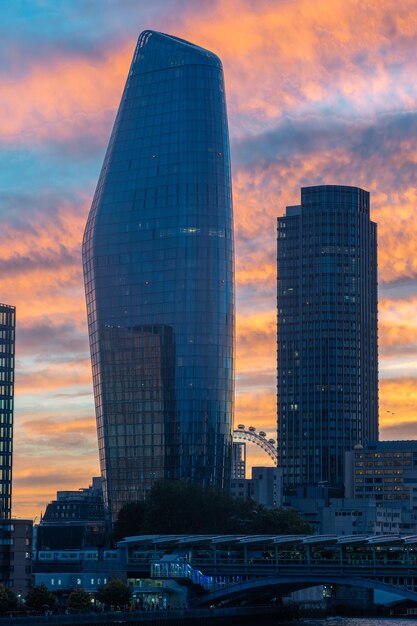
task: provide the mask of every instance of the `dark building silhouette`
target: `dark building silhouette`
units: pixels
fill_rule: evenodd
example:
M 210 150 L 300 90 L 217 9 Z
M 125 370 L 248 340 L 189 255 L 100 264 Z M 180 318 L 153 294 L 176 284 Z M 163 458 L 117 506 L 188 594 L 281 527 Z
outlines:
M 356 187 L 326 185 L 301 189 L 301 205 L 287 207 L 286 216 L 278 218 L 278 437 L 279 465 L 283 468 L 286 490 L 299 485 L 319 485 L 341 488 L 344 481 L 344 453 L 357 445 L 378 439 L 377 293 L 377 249 L 376 224 L 370 221 L 369 193 Z
M 32 546 L 33 524 L 32 520 L 18 519 L 3 519 L 0 519 L 0 584 L 10 589 L 20 597 L 25 596 L 31 585 L 32 571 Z
M 0 519 L 10 519 L 12 502 L 12 463 L 13 441 L 13 409 L 14 387 L 15 329 L 15 322 L 16 316 L 15 307 L 0 303 Z
M 157 478 L 182 479 L 225 488 L 230 479 L 233 402 L 234 316 L 234 262 L 230 162 L 225 96 L 221 62 L 215 54 L 180 39 L 152 31 L 144 31 L 139 39 L 88 219 L 83 242 L 83 258 L 100 458 L 105 504 L 113 518 L 124 503 L 143 498 Z
M 232 465 L 231 476 L 232 480 L 235 479 L 241 479 L 246 477 L 246 442 L 238 441 L 234 441 L 232 447 Z
M 104 508 L 101 482 L 101 478 L 95 477 L 89 487 L 76 490 L 57 491 L 57 498 L 48 504 L 39 524 L 36 530 L 36 550 L 79 550 L 104 546 L 106 541 Z
M 19 596 L 25 595 L 31 584 L 32 541 L 33 520 L 11 519 L 12 503 L 12 477 L 13 443 L 14 387 L 15 355 L 15 338 L 16 310 L 14 306 L 0 304 L 0 584 L 9 588 Z

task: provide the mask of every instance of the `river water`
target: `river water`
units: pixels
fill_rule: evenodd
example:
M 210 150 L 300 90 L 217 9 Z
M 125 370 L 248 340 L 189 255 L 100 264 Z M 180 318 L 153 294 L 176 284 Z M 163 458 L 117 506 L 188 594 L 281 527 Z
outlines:
M 396 617 L 332 617 L 313 619 L 305 619 L 295 622 L 291 623 L 298 626 L 392 626 L 411 626 L 416 621 L 417 616 L 407 619 Z M 276 626 L 279 626 L 279 621 Z

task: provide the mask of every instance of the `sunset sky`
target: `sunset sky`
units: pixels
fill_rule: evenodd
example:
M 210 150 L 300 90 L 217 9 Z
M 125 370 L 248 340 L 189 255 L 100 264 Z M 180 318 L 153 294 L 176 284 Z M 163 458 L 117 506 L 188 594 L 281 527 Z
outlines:
M 300 186 L 319 184 L 357 185 L 371 191 L 372 217 L 378 224 L 379 268 L 380 423 L 382 439 L 417 437 L 417 62 L 417 8 L 415 0 L 157 0 L 3 0 L 0 9 L 0 302 L 17 305 L 17 353 L 14 454 L 14 516 L 37 516 L 57 490 L 84 487 L 99 470 L 81 261 L 82 233 L 138 35 L 147 27 L 187 39 L 219 54 L 224 64 L 232 155 L 236 249 L 237 323 L 237 386 L 235 423 L 254 424 L 275 437 L 276 293 L 276 216 L 284 214 L 285 206 L 298 203 Z

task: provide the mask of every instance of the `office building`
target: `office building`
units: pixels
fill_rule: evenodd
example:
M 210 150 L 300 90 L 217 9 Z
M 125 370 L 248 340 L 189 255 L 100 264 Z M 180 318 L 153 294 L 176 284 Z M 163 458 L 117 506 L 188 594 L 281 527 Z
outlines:
M 303 519 L 308 522 L 314 534 L 329 535 L 352 535 L 375 534 L 377 505 L 374 499 L 364 500 L 352 498 L 331 498 L 325 488 L 315 493 L 313 489 L 311 494 L 296 495 L 290 496 L 288 505 L 296 510 Z
M 376 510 L 376 517 L 374 527 L 374 533 L 382 535 L 392 534 L 405 536 L 416 535 L 417 531 L 417 510 L 410 508 L 400 501 L 388 501 L 383 504 L 378 503 Z
M 251 495 L 254 501 L 268 508 L 278 508 L 282 506 L 283 500 L 283 488 L 282 490 L 283 475 L 282 468 L 276 467 L 254 466 L 252 469 L 252 482 Z
M 258 504 L 265 506 L 267 508 L 278 508 L 282 506 L 283 502 L 282 469 L 272 466 L 254 466 L 251 470 L 251 478 L 247 480 L 244 476 L 238 477 L 232 477 L 230 487 L 230 495 L 234 497 L 246 499 L 251 498 Z
M 244 479 L 246 476 L 246 442 L 238 441 L 234 441 L 232 447 L 232 460 L 231 479 Z
M 325 185 L 301 189 L 301 205 L 287 207 L 285 216 L 278 218 L 277 242 L 278 288 L 277 294 L 278 322 L 278 439 L 279 465 L 283 468 L 285 489 L 290 492 L 300 485 L 324 485 L 342 490 L 344 479 L 344 453 L 359 444 L 378 439 L 377 295 L 376 224 L 370 221 L 369 193 L 356 187 Z
M 237 498 L 248 499 L 252 497 L 252 480 L 245 478 L 238 478 L 232 477 L 230 484 L 230 488 L 229 492 L 232 497 Z
M 393 502 L 400 503 L 409 510 L 417 510 L 417 440 L 412 440 L 384 441 L 370 442 L 364 446 L 356 446 L 355 449 L 346 453 L 345 474 L 345 492 L 347 497 L 370 499 L 375 499 L 378 505 L 386 505 Z
M 20 597 L 25 596 L 31 585 L 32 567 L 32 537 L 33 525 L 32 520 L 16 519 L 0 519 L 0 584 L 10 589 Z
M 57 491 L 57 498 L 48 504 L 39 524 L 36 529 L 36 549 L 41 550 L 82 550 L 105 545 L 106 539 L 105 519 L 101 481 L 101 477 L 93 477 L 91 485 L 87 488 L 82 488 L 74 490 Z
M 91 208 L 83 240 L 83 258 L 100 459 L 105 504 L 112 520 L 124 503 L 144 498 L 156 479 L 182 479 L 205 485 L 227 487 L 230 480 L 233 409 L 234 309 L 234 256 L 229 143 L 222 66 L 218 56 L 186 41 L 154 31 L 145 31 L 140 35 Z
M 15 332 L 15 307 L 0 303 L 0 470 L 0 519 L 10 519 L 11 515 L 12 497 L 12 462 L 13 440 L 13 414 L 14 378 Z
M 14 306 L 0 304 L 0 585 L 4 585 L 14 591 L 19 598 L 26 594 L 31 584 L 32 542 L 32 531 L 33 525 L 31 520 L 17 519 L 11 519 L 12 502 L 13 419 L 14 409 L 15 332 L 16 318 L 16 310 Z

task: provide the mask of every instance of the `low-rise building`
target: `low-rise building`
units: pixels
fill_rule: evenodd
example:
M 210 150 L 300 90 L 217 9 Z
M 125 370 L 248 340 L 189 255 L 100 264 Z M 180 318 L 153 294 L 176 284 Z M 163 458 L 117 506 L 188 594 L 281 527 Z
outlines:
M 292 508 L 296 509 L 301 516 L 309 523 L 314 533 L 326 535 L 354 535 L 373 534 L 374 530 L 376 515 L 376 504 L 374 500 L 364 501 L 364 500 L 348 498 L 328 498 L 324 496 L 322 497 L 291 497 L 289 503 Z
M 266 467 L 254 466 L 252 468 L 251 491 L 251 496 L 257 503 L 269 508 L 277 508 L 282 506 L 283 500 L 283 473 L 281 468 L 275 467 Z
M 36 538 L 36 550 L 43 550 L 48 549 L 55 550 L 79 550 L 105 545 L 105 523 L 103 498 L 101 486 L 101 478 L 94 477 L 89 487 L 76 490 L 57 491 L 57 499 L 49 503 L 37 529 Z
M 379 504 L 391 502 L 401 502 L 408 508 L 417 508 L 417 440 L 404 440 L 402 441 L 381 441 L 369 443 L 365 446 L 356 446 L 354 450 L 346 453 L 345 474 L 345 496 L 363 499 L 373 498 Z
M 236 498 L 240 498 L 247 499 L 251 498 L 251 491 L 252 483 L 251 479 L 239 478 L 232 478 L 230 484 L 230 495 Z
M 265 466 L 254 466 L 252 469 L 252 475 L 251 479 L 239 478 L 235 478 L 231 480 L 230 494 L 234 497 L 251 498 L 257 503 L 269 508 L 278 508 L 282 506 L 283 500 L 282 472 L 281 468 Z
M 10 589 L 19 596 L 25 596 L 31 585 L 32 567 L 32 541 L 33 525 L 32 520 L 18 519 L 0 519 L 0 583 Z

